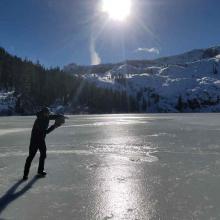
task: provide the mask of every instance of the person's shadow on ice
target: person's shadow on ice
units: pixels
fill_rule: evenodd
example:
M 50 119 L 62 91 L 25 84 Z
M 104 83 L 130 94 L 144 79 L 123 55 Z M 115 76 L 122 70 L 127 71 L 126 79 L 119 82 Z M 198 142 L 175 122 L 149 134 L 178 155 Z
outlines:
M 16 192 L 17 189 L 22 183 L 26 183 L 22 180 L 20 180 L 17 182 L 11 187 L 8 190 L 1 198 L 0 196 L 0 215 L 6 209 L 8 205 L 21 196 L 29 190 L 32 186 L 39 178 L 38 176 L 35 176 L 32 180 L 27 183 L 23 188 Z

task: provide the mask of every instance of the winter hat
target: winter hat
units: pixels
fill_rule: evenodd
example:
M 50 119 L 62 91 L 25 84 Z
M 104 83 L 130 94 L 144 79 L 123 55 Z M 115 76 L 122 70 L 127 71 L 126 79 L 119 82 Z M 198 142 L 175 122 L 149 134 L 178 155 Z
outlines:
M 41 112 L 46 113 L 50 113 L 50 109 L 47 107 L 43 107 L 41 110 Z

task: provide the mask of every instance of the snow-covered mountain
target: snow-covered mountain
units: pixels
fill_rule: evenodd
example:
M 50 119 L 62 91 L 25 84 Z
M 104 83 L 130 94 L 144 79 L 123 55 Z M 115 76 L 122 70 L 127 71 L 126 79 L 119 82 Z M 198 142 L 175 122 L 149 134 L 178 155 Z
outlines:
M 16 103 L 16 98 L 14 96 L 14 91 L 7 92 L 5 91 L 0 91 L 0 115 L 10 115 L 14 113 L 14 111 Z
M 153 112 L 175 112 L 182 111 L 186 112 L 199 111 L 207 112 L 220 111 L 220 46 L 204 49 L 195 50 L 182 54 L 174 56 L 160 58 L 155 60 L 127 61 L 123 63 L 82 67 L 74 65 L 74 69 L 71 69 L 71 65 L 66 67 L 65 70 L 70 73 L 82 75 L 86 80 L 95 84 L 99 87 L 108 88 L 112 90 L 125 91 L 137 99 L 139 103 L 140 111 Z

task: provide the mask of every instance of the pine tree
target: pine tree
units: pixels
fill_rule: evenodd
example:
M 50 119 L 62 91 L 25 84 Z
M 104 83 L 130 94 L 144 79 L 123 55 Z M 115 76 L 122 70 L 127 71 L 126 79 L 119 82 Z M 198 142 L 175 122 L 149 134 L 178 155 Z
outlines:
M 147 111 L 147 103 L 145 98 L 143 98 L 142 103 L 142 111 L 145 112 Z
M 213 64 L 213 74 L 218 74 L 217 65 L 215 64 Z
M 184 104 L 183 103 L 182 97 L 181 94 L 178 98 L 178 103 L 177 101 L 176 109 L 181 112 L 183 111 Z

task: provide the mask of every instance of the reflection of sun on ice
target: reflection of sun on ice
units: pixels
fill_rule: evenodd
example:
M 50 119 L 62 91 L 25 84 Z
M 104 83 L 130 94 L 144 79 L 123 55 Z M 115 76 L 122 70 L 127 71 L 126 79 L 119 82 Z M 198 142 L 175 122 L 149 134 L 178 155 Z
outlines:
M 102 11 L 108 14 L 111 19 L 119 21 L 123 21 L 127 19 L 131 12 L 131 0 L 102 0 Z

